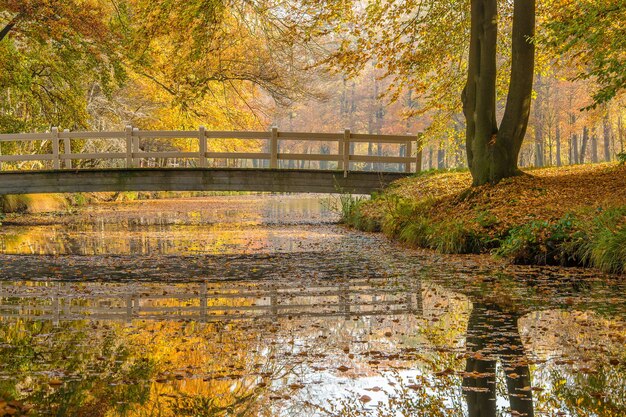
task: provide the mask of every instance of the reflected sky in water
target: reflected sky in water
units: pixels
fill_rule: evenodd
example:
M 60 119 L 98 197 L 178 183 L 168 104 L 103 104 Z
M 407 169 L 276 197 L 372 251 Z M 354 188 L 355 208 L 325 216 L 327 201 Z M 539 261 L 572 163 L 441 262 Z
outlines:
M 575 269 L 506 267 L 478 258 L 445 257 L 401 248 L 380 236 L 344 230 L 318 197 L 234 196 L 100 205 L 60 217 L 35 217 L 0 228 L 0 408 L 30 415 L 141 416 L 297 416 L 301 415 L 364 416 L 621 416 L 626 415 L 625 281 Z

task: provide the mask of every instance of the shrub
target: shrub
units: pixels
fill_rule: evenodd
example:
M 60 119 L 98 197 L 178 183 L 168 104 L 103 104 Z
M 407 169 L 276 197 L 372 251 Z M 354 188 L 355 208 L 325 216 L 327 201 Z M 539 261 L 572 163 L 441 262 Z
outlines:
M 577 254 L 584 264 L 596 267 L 605 272 L 614 273 L 621 273 L 626 271 L 626 206 L 607 209 L 603 211 L 592 220 L 585 228 L 588 232 L 586 238 L 578 247 Z
M 385 215 L 382 224 L 382 231 L 388 236 L 393 237 L 398 236 L 400 232 L 404 229 L 406 225 L 419 215 L 418 207 L 410 202 L 395 195 L 389 195 L 384 197 Z
M 433 227 L 431 247 L 442 253 L 453 254 L 459 254 L 480 253 L 484 247 L 481 241 L 481 237 L 471 230 L 460 220 L 448 220 L 437 223 Z
M 355 196 L 347 193 L 339 194 L 339 197 L 333 197 L 322 203 L 330 210 L 339 213 L 341 222 L 357 229 L 371 232 L 380 231 L 380 225 L 373 219 L 367 216 L 364 216 L 361 209 L 364 203 L 370 200 L 363 196 Z
M 424 248 L 430 248 L 433 234 L 433 228 L 430 220 L 424 217 L 418 217 L 404 226 L 398 236 L 399 240 L 412 246 Z
M 565 265 L 576 264 L 580 262 L 577 255 L 579 245 L 581 240 L 579 221 L 572 215 L 568 214 L 563 218 L 555 222 L 543 221 L 533 221 L 512 229 L 495 253 L 499 256 L 510 258 L 515 263 L 521 264 L 558 265 Z

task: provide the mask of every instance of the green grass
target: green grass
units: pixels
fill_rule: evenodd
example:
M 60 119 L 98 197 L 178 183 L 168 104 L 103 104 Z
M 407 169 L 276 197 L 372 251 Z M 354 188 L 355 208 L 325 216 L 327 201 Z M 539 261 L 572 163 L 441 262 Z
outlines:
M 578 213 L 571 213 L 555 222 L 541 221 L 534 221 L 513 229 L 496 252 L 498 256 L 510 259 L 515 263 L 525 264 L 577 266 L 588 266 L 597 268 L 604 272 L 611 273 L 626 273 L 626 206 L 621 206 L 598 211 L 591 214 L 586 209 Z
M 340 197 L 341 216 L 344 223 L 363 231 L 381 231 L 389 237 L 413 247 L 428 248 L 447 254 L 476 254 L 489 252 L 518 264 L 577 266 L 590 266 L 609 273 L 626 273 L 626 206 L 618 206 L 605 209 L 577 208 L 557 220 L 545 219 L 535 219 L 506 230 L 501 228 L 499 220 L 486 206 L 473 207 L 473 219 L 469 221 L 453 217 L 443 219 L 432 215 L 437 212 L 437 199 L 429 196 L 415 202 L 392 194 L 373 195 L 372 200 L 345 195 Z M 382 209 L 382 219 L 364 213 L 364 206 L 373 204 Z

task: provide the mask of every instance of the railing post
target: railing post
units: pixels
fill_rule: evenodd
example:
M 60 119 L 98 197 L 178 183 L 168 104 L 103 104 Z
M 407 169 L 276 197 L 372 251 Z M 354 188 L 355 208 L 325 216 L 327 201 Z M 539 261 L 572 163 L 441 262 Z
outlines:
M 410 161 L 410 159 L 412 155 L 412 146 L 413 142 L 412 140 L 408 140 L 405 145 L 406 146 L 405 151 L 405 158 L 408 158 L 409 160 Z M 411 163 L 412 162 L 407 162 L 404 164 L 405 168 L 405 173 L 411 173 Z
M 278 168 L 278 128 L 274 126 L 271 130 L 270 149 L 270 168 L 274 169 Z
M 132 162 L 133 167 L 138 167 L 140 162 L 140 158 L 138 157 L 139 149 L 139 129 L 137 128 L 133 128 L 132 133 L 132 152 L 133 164 Z
M 416 142 L 417 148 L 416 163 L 416 167 L 415 172 L 417 173 L 421 172 L 422 168 L 422 138 L 423 134 L 420 132 L 417 136 L 417 140 Z
M 348 173 L 350 165 L 350 143 L 351 133 L 350 129 L 345 129 L 344 132 L 342 148 L 343 148 L 342 156 L 343 158 L 342 165 L 344 172 L 344 178 L 348 177 Z
M 71 142 L 69 137 L 68 137 L 64 139 L 64 154 L 67 156 L 71 155 Z M 65 159 L 65 168 L 68 169 L 72 169 L 72 160 L 68 158 L 69 159 Z M 69 129 L 65 129 L 63 133 L 70 133 Z
M 59 146 L 59 129 L 56 127 L 52 127 L 51 132 L 52 140 L 53 162 L 53 169 L 58 170 L 60 169 Z
M 199 158 L 198 165 L 203 168 L 206 168 L 208 165 L 207 157 L 206 156 L 207 150 L 207 146 L 206 129 L 204 126 L 200 126 L 198 131 L 199 147 Z
M 126 142 L 126 168 L 132 168 L 133 166 L 132 149 L 132 135 L 133 129 L 131 125 L 127 125 L 125 128 Z

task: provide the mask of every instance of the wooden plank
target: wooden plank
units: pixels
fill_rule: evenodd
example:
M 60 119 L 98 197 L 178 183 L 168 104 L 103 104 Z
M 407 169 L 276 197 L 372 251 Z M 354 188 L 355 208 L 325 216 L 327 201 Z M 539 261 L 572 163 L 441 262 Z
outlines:
M 139 130 L 138 128 L 133 128 L 132 131 L 132 150 L 131 154 L 132 158 L 132 167 L 135 168 L 139 166 L 140 160 L 135 157 L 134 155 L 138 153 L 139 153 L 139 138 L 138 133 L 136 136 L 136 132 L 137 134 Z
M 293 140 L 316 141 L 340 141 L 344 138 L 342 133 L 319 133 L 297 132 L 278 132 L 278 138 L 282 140 Z
M 351 141 L 356 142 L 388 143 L 392 143 L 403 144 L 409 141 L 416 141 L 417 138 L 414 136 L 398 135 L 386 135 L 364 134 L 351 134 Z
M 64 155 L 61 156 L 61 159 L 65 159 L 65 168 L 67 169 L 71 169 L 72 167 L 71 152 L 71 139 L 65 137 L 64 142 Z M 63 133 L 69 133 L 69 130 L 65 129 Z
M 50 154 L 36 154 L 32 155 L 4 155 L 0 156 L 0 162 L 16 162 L 37 161 L 46 161 L 53 160 L 54 156 Z
M 203 167 L 207 167 L 208 163 L 206 155 L 207 151 L 207 147 L 206 128 L 201 125 L 198 131 L 199 149 L 198 162 L 198 166 Z
M 354 172 L 346 179 L 336 171 L 319 171 L 240 169 L 207 170 L 199 169 L 110 169 L 108 170 L 88 170 L 52 172 L 48 171 L 34 172 L 3 172 L 0 176 L 0 193 L 15 194 L 57 192 L 138 191 L 248 191 L 337 193 L 341 188 L 347 192 L 360 193 L 368 193 L 379 189 L 390 181 L 407 175 L 398 173 L 386 174 Z
M 338 155 L 318 154 L 311 154 L 289 153 L 278 153 L 278 160 L 301 160 L 308 161 L 306 160 L 315 161 L 340 161 L 342 157 Z
M 53 169 L 57 170 L 60 169 L 60 161 L 59 156 L 60 152 L 59 145 L 59 131 L 57 127 L 52 127 L 51 132 L 52 151 L 53 159 L 52 158 L 53 164 Z
M 266 160 L 270 159 L 270 153 L 249 153 L 227 152 L 208 152 L 205 154 L 207 158 L 216 159 L 266 159 Z
M 60 138 L 63 139 L 122 139 L 126 137 L 126 131 L 100 132 L 75 132 L 65 131 L 60 134 Z
M 132 133 L 133 129 L 131 125 L 127 125 L 125 129 L 126 149 L 126 168 L 133 168 L 132 147 L 132 140 L 133 142 Z
M 391 156 L 387 157 L 381 156 L 353 155 L 350 156 L 350 161 L 361 162 L 368 162 L 391 163 L 409 163 L 414 161 L 414 158 L 402 157 L 395 157 Z
M 342 164 L 344 172 L 344 178 L 348 177 L 348 172 L 350 168 L 350 140 L 351 134 L 350 129 L 344 129 L 344 135 L 342 144 L 339 145 L 343 147 L 342 155 L 343 159 Z
M 25 133 L 23 134 L 4 134 L 0 135 L 0 142 L 6 142 L 25 141 L 29 141 L 50 140 L 50 133 Z
M 198 132 L 196 131 L 146 131 L 137 129 L 133 129 L 133 137 L 142 138 L 162 139 L 175 138 L 197 138 Z
M 60 159 L 68 161 L 74 159 L 92 159 L 97 160 L 124 159 L 127 157 L 127 153 L 100 153 L 98 154 L 63 154 L 59 156 Z
M 279 133 L 277 127 L 273 127 L 271 131 L 270 148 L 270 168 L 274 169 L 278 168 L 278 137 Z
M 198 152 L 133 152 L 132 157 L 136 159 L 155 158 L 177 158 L 198 159 Z
M 246 131 L 240 132 L 218 131 L 207 131 L 206 134 L 207 138 L 239 139 L 252 140 L 267 140 L 271 139 L 271 131 Z

